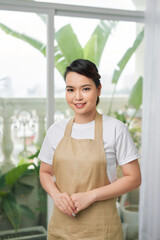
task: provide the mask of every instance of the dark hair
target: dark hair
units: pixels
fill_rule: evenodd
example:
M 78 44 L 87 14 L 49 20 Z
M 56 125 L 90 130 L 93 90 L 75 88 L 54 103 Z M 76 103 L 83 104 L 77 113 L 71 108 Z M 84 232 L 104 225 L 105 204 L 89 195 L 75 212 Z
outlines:
M 85 76 L 91 79 L 92 79 L 96 86 L 97 88 L 100 84 L 100 79 L 101 77 L 95 64 L 92 62 L 88 60 L 84 59 L 76 59 L 78 60 L 74 60 L 70 65 L 66 67 L 66 70 L 64 74 L 64 78 L 66 81 L 66 77 L 69 72 L 75 72 Z M 98 105 L 99 101 L 99 97 L 98 95 L 96 105 Z

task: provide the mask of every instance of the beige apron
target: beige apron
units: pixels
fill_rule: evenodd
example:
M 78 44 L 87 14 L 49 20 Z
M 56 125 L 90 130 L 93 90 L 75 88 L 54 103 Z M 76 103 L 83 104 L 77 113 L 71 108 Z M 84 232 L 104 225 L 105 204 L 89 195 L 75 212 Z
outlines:
M 75 139 L 71 137 L 72 127 L 75 118 L 71 118 L 66 127 L 64 136 L 56 148 L 53 159 L 53 168 L 56 179 L 56 184 L 61 192 L 66 192 L 70 195 L 79 192 L 84 192 L 107 185 L 109 182 L 106 171 L 106 159 L 103 142 L 103 127 L 102 116 L 97 111 L 95 119 L 95 135 L 94 139 Z M 55 206 L 53 212 L 50 222 L 49 227 L 48 240 L 122 240 L 122 229 L 120 220 L 115 203 L 117 199 L 113 199 L 96 202 L 91 205 L 86 209 L 79 212 L 74 219 L 69 216 L 64 214 Z

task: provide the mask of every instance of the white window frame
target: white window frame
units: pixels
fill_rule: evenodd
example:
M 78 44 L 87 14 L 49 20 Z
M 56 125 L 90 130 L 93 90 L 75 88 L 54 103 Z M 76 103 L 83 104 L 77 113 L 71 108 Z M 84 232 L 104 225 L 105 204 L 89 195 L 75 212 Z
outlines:
M 136 11 L 124 10 L 104 8 L 91 7 L 72 5 L 52 3 L 37 2 L 25 0 L 0 0 L 0 10 L 16 11 L 25 12 L 42 13 L 47 15 L 47 51 L 46 55 L 47 61 L 47 107 L 46 111 L 47 119 L 47 128 L 53 123 L 54 119 L 54 67 L 53 69 L 54 63 L 54 48 L 53 44 L 54 40 L 54 16 L 58 15 L 59 16 L 66 16 L 75 17 L 88 18 L 105 19 L 109 20 L 126 21 L 144 23 L 145 19 L 145 11 Z M 50 198 L 48 198 L 48 223 L 51 216 L 52 211 L 51 210 L 52 206 L 52 202 Z

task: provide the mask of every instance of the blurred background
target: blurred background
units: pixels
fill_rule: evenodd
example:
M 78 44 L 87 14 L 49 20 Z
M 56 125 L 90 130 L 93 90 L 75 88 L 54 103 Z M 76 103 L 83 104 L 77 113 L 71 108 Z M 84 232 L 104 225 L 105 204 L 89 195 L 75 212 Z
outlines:
M 46 210 L 51 208 L 51 203 L 39 183 L 39 161 L 37 157 L 47 129 L 52 123 L 71 116 L 72 112 L 65 103 L 65 86 L 63 75 L 65 69 L 74 59 L 83 58 L 93 61 L 97 66 L 101 75 L 102 93 L 98 107 L 98 112 L 110 115 L 122 121 L 127 125 L 137 147 L 141 154 L 142 107 L 145 51 L 144 38 L 146 4 L 144 0 L 139 1 L 135 0 L 80 0 L 43 0 L 39 1 L 19 0 L 0 0 L 0 131 L 0 236 L 18 231 L 23 237 L 32 231 L 34 239 L 46 239 L 46 231 L 51 211 Z M 138 239 L 139 226 L 138 222 L 139 214 L 139 189 L 118 198 L 117 206 L 123 225 L 124 239 Z M 122 176 L 120 167 L 118 167 L 118 177 Z

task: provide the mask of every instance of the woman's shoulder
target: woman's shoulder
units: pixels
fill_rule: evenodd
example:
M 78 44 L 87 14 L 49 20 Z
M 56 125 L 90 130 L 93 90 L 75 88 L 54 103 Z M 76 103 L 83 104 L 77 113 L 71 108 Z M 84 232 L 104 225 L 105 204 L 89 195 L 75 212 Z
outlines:
M 102 114 L 103 118 L 103 124 L 106 125 L 113 127 L 124 128 L 126 128 L 126 125 L 121 121 L 113 117 L 106 115 Z
M 124 133 L 128 132 L 128 129 L 126 125 L 121 121 L 117 119 L 107 115 L 102 115 L 103 117 L 103 128 L 104 134 L 106 133 L 107 137 L 109 133 L 109 136 L 114 136 L 117 140 L 118 136 L 119 136 Z
M 58 121 L 54 123 L 48 128 L 47 133 L 48 135 L 63 134 L 65 130 L 65 128 L 70 118 L 66 118 L 68 119 L 65 119 Z

